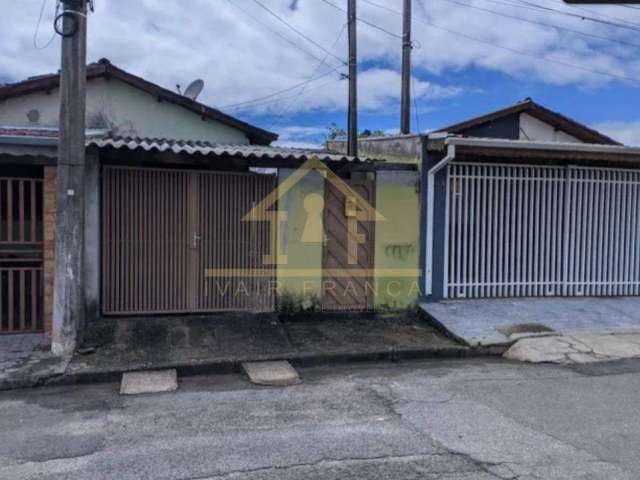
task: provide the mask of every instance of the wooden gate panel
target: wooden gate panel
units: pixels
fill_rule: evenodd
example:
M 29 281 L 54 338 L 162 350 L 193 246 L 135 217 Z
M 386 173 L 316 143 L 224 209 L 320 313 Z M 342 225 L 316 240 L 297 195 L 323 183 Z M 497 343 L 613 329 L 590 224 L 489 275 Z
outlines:
M 373 221 L 358 220 L 356 231 L 349 232 L 347 212 L 347 195 L 331 182 L 325 182 L 324 230 L 326 238 L 323 259 L 323 309 L 328 311 L 365 310 L 373 308 L 373 292 L 371 272 L 374 266 L 374 238 L 375 226 Z M 373 206 L 375 190 L 373 181 L 344 181 L 348 186 L 363 199 Z M 357 263 L 351 263 L 349 252 L 349 245 L 357 245 Z M 358 242 L 357 235 L 363 236 L 364 242 Z M 362 206 L 357 206 L 358 211 L 363 211 Z

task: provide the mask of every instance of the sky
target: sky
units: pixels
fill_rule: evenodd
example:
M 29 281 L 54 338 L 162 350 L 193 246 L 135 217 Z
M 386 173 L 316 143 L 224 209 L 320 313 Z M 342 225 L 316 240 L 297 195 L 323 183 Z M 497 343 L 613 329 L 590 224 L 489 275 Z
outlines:
M 117 66 L 173 90 L 201 77 L 206 83 L 199 100 L 232 115 L 279 134 L 281 145 L 314 146 L 321 144 L 331 125 L 347 126 L 347 55 L 346 0 L 94 0 L 96 10 L 89 15 L 88 61 L 106 57 Z M 412 131 L 426 132 L 513 104 L 528 97 L 628 144 L 640 144 L 640 8 L 636 6 L 567 6 L 560 0 L 413 0 Z M 359 128 L 396 133 L 399 127 L 402 0 L 358 0 Z M 60 45 L 51 28 L 57 0 L 23 0 L 4 5 L 0 19 L 0 82 L 8 83 L 59 69 Z

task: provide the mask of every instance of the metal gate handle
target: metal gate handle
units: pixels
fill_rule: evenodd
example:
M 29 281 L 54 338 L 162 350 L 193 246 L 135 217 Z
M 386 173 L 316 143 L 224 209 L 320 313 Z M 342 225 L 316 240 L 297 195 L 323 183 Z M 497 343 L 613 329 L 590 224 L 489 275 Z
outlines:
M 192 248 L 194 248 L 194 249 L 198 247 L 198 241 L 202 240 L 201 239 L 201 236 L 196 233 L 193 233 L 192 240 Z

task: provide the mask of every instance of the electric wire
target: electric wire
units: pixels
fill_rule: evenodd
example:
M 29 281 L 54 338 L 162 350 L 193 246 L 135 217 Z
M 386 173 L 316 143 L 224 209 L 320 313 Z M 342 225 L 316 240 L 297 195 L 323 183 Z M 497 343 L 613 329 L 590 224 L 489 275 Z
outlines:
M 444 1 L 464 7 L 473 9 L 527 23 L 546 27 L 575 34 L 602 41 L 606 41 L 636 48 L 640 48 L 640 44 L 590 33 L 544 22 L 533 20 L 502 12 L 455 0 L 442 0 Z
M 258 106 L 263 107 L 269 105 L 276 104 L 280 102 L 296 98 L 298 94 L 272 99 L 266 99 L 260 102 L 256 102 L 253 106 Z M 309 93 L 320 89 L 332 84 L 343 81 L 345 79 L 342 77 L 340 78 L 335 78 L 328 81 L 312 87 L 307 89 L 305 93 Z M 231 107 L 232 108 L 222 107 L 228 110 L 236 111 L 238 110 L 242 110 L 247 106 L 239 105 L 241 106 Z
M 487 40 L 483 39 L 441 26 L 421 17 L 414 16 L 412 20 L 422 23 L 431 27 L 468 40 L 487 45 L 513 53 L 535 59 L 585 72 L 640 84 L 640 79 L 627 76 L 589 68 L 584 66 L 577 65 L 543 56 L 530 52 L 506 46 Z M 402 12 L 390 8 L 376 3 L 370 0 L 361 0 L 364 2 L 371 5 L 385 10 L 395 14 L 402 15 Z
M 45 8 L 48 0 L 43 0 L 41 6 L 33 38 L 33 43 L 34 47 L 38 50 L 43 50 L 49 47 L 53 42 L 56 37 L 56 32 L 54 31 L 50 39 L 46 43 L 42 45 L 38 45 L 38 38 L 42 21 L 43 20 Z M 60 5 L 60 0 L 56 0 L 56 5 L 54 17 L 55 18 L 57 17 Z
M 227 109 L 231 109 L 244 106 L 255 103 L 258 103 L 298 89 L 305 85 L 309 83 L 308 79 L 301 82 L 290 86 L 284 89 L 274 92 L 270 94 L 249 100 L 225 105 L 219 108 Z M 326 77 L 331 74 L 335 73 L 334 70 L 329 70 L 318 76 L 311 81 L 316 81 Z
M 348 65 L 348 62 L 334 54 L 317 42 L 308 36 L 292 25 L 279 15 L 271 9 L 265 5 L 259 0 L 253 0 L 255 3 L 286 26 L 307 41 L 339 61 L 344 65 Z
M 297 101 L 305 92 L 308 86 L 311 82 L 315 76 L 325 64 L 328 57 L 327 53 L 322 60 L 316 67 L 313 71 L 309 78 L 308 82 L 303 86 L 297 97 L 287 104 L 280 115 L 285 115 L 289 112 L 291 108 Z M 342 27 L 335 40 L 331 46 L 329 51 L 333 51 L 339 42 L 343 35 L 348 25 L 346 22 Z
M 639 23 L 635 23 L 628 20 L 599 11 L 589 9 L 577 4 L 568 4 L 563 1 L 565 0 L 546 0 L 563 6 L 572 10 L 585 12 L 602 18 L 607 18 L 614 21 L 636 26 L 636 27 L 640 27 Z
M 397 34 L 386 29 L 380 26 L 361 17 L 356 17 L 358 22 L 362 23 L 380 31 L 388 35 L 401 40 L 403 39 L 402 35 Z M 347 10 L 333 3 L 328 0 L 320 0 L 324 3 L 344 13 L 347 13 Z
M 228 0 L 226 1 L 239 10 L 259 24 L 270 31 L 276 35 L 280 38 L 284 40 L 295 48 L 301 51 L 310 57 L 318 61 L 321 61 L 321 57 L 311 52 L 303 47 L 298 43 L 288 37 L 261 20 L 250 12 L 232 0 Z M 346 64 L 343 61 L 339 59 L 342 65 Z M 332 67 L 337 70 L 342 67 Z
M 613 27 L 640 32 L 640 25 L 625 21 L 621 21 L 625 23 L 620 23 L 621 19 L 612 20 L 608 20 L 558 9 L 522 0 L 517 0 L 518 3 L 514 3 L 502 2 L 518 8 L 523 8 L 536 11 L 543 11 L 574 18 L 581 20 L 602 24 Z M 495 3 L 501 3 L 496 0 L 485 0 Z
M 420 121 L 420 115 L 418 107 L 416 92 L 415 85 L 415 80 L 413 76 L 412 75 L 411 79 L 412 101 L 413 99 L 414 112 L 416 124 L 416 130 L 419 134 L 421 130 Z

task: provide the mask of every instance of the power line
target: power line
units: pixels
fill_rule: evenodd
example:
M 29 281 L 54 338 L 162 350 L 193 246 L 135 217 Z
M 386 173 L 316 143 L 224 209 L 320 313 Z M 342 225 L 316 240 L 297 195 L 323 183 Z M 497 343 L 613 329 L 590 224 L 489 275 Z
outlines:
M 612 42 L 636 48 L 640 48 L 640 44 L 635 43 L 604 36 L 593 34 L 556 25 L 529 19 L 485 8 L 475 5 L 454 0 L 443 0 L 460 6 L 461 6 L 508 18 L 531 24 L 542 26 L 583 36 L 599 40 Z
M 293 91 L 311 82 L 307 79 L 304 81 L 286 88 L 261 97 L 256 98 L 249 100 L 226 105 L 218 108 L 229 109 L 244 106 L 255 103 L 270 99 L 277 96 Z M 320 75 L 313 79 L 311 81 L 316 81 L 329 75 L 335 72 L 334 70 L 330 70 Z
M 631 30 L 640 32 L 640 25 L 625 21 L 622 21 L 625 23 L 619 23 L 621 19 L 616 19 L 616 21 L 606 20 L 600 18 L 578 14 L 530 2 L 523 0 L 516 0 L 522 5 L 514 4 L 510 5 L 522 8 L 529 8 L 529 9 L 545 11 L 570 17 L 576 18 L 619 28 Z M 496 1 L 494 0 L 486 0 L 489 1 Z
M 253 0 L 256 4 L 273 16 L 290 29 L 309 42 L 324 52 L 328 54 L 339 61 L 344 65 L 347 65 L 347 62 L 343 59 L 330 52 L 330 51 L 308 36 L 292 25 L 275 12 L 265 5 L 259 0 Z
M 421 129 L 420 124 L 420 116 L 418 108 L 417 97 L 415 87 L 415 80 L 413 76 L 411 78 L 412 100 L 413 98 L 414 109 L 415 119 L 416 123 L 417 133 L 420 133 Z
M 574 4 L 569 5 L 564 2 L 564 0 L 548 0 L 562 5 L 573 10 L 581 11 L 604 18 L 631 25 L 638 27 L 640 24 L 628 21 L 628 20 L 601 12 L 593 10 Z
M 640 25 L 629 22 L 612 17 L 615 21 L 609 21 L 593 17 L 562 10 L 555 9 L 541 5 L 528 2 L 522 2 L 518 0 L 483 0 L 487 2 L 522 9 L 539 13 L 554 13 L 560 15 L 565 16 L 583 21 L 589 21 L 614 27 L 635 31 L 640 31 Z M 589 12 L 593 12 L 592 11 L 576 7 L 573 8 Z M 562 0 L 559 1 L 563 4 Z M 597 12 L 592 13 L 597 14 Z M 618 23 L 620 22 L 625 24 Z
M 256 22 L 290 44 L 294 47 L 306 54 L 317 61 L 321 61 L 321 57 L 311 52 L 307 49 L 303 48 L 300 44 L 289 38 L 280 32 L 258 18 L 237 3 L 232 0 L 227 0 L 230 4 L 241 11 L 246 15 L 251 18 Z M 334 67 L 336 70 L 342 67 Z M 339 59 L 343 65 L 343 61 Z
M 278 99 L 264 100 L 259 102 L 255 102 L 254 105 L 263 107 L 269 105 L 292 99 L 298 97 L 298 94 L 285 97 L 277 98 Z M 307 89 L 306 92 L 307 94 L 313 91 L 315 91 L 337 82 L 343 81 L 345 77 L 340 78 L 336 79 L 335 78 L 328 81 Z M 238 106 L 229 108 L 225 107 L 221 107 L 230 110 L 238 110 L 243 108 L 243 106 Z
M 493 47 L 538 60 L 542 60 L 547 62 L 582 71 L 608 77 L 615 78 L 619 80 L 630 81 L 636 83 L 640 83 L 639 79 L 616 74 L 590 68 L 546 57 L 530 52 L 509 47 L 476 37 L 438 25 L 421 17 L 414 16 L 414 20 L 418 21 L 433 28 L 444 31 L 453 35 L 462 37 L 472 41 L 485 44 Z M 364 2 L 371 5 L 385 10 L 395 14 L 402 15 L 402 13 L 398 11 L 376 3 L 370 0 L 361 0 Z
M 45 8 L 48 0 L 43 0 L 40 10 L 33 38 L 33 44 L 35 48 L 39 50 L 43 50 L 50 46 L 54 40 L 56 36 L 55 30 L 52 35 L 48 41 L 44 44 L 42 46 L 38 45 L 38 39 L 40 28 L 44 15 Z M 56 0 L 56 4 L 54 18 L 57 17 L 60 6 L 60 0 Z
M 307 82 L 302 88 L 295 99 L 290 102 L 283 110 L 282 115 L 284 115 L 288 113 L 292 105 L 304 94 L 306 90 L 308 85 L 312 82 L 317 72 L 324 66 L 326 61 L 328 57 L 327 53 L 322 60 L 316 67 L 313 71 L 309 78 Z M 347 22 L 342 27 L 340 31 L 332 45 L 329 50 L 333 51 L 342 37 L 347 27 Z
M 400 35 L 383 28 L 376 24 L 360 17 L 356 17 L 359 22 L 369 26 L 397 39 L 403 39 L 402 35 Z M 320 0 L 324 3 L 344 13 L 347 13 L 347 10 L 333 3 L 328 0 Z

